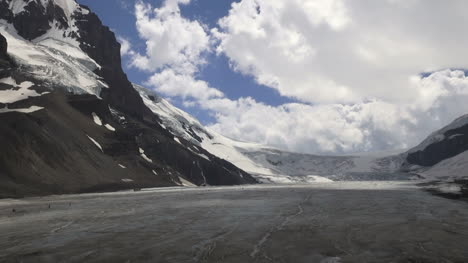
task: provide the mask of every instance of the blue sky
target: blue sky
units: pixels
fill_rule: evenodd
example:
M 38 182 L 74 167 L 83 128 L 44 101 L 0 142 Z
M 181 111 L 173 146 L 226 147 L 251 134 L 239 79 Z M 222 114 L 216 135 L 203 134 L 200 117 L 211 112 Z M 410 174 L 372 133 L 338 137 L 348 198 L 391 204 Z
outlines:
M 468 5 L 464 0 L 443 1 L 433 0 L 386 0 L 370 2 L 366 0 L 142 0 L 77 0 L 81 4 L 89 6 L 118 36 L 126 39 L 128 48 L 123 54 L 123 63 L 130 80 L 154 90 L 177 106 L 192 114 L 212 130 L 235 139 L 256 142 L 292 151 L 330 154 L 389 150 L 407 148 L 417 144 L 433 131 L 446 125 L 459 116 L 468 113 L 468 80 L 466 76 L 468 36 L 466 32 Z
M 258 101 L 275 106 L 294 101 L 294 99 L 281 96 L 278 92 L 263 85 L 257 84 L 251 76 L 246 76 L 231 70 L 228 59 L 223 55 L 210 54 L 206 56 L 208 63 L 202 67 L 198 75 L 200 79 L 204 80 L 214 87 L 220 90 L 229 98 L 234 100 L 242 97 L 249 96 L 254 98 Z M 128 1 L 102 0 L 98 1 L 92 0 L 78 0 L 79 4 L 87 5 L 94 12 L 98 15 L 105 25 L 109 26 L 118 36 L 122 36 L 131 41 L 134 49 L 142 53 L 144 52 L 145 46 L 143 40 L 139 39 L 135 24 L 134 7 L 134 1 Z M 207 0 L 197 0 L 187 5 L 182 5 L 181 12 L 183 16 L 189 19 L 200 21 L 211 28 L 216 27 L 218 20 L 228 14 L 232 1 L 226 0 L 217 1 Z M 135 83 L 142 84 L 148 79 L 149 74 L 136 68 L 128 66 L 129 61 L 129 57 L 124 57 L 123 60 L 125 70 L 130 80 Z M 202 123 L 207 124 L 213 122 L 209 112 L 192 107 L 186 107 L 176 98 L 168 98 L 176 105 L 198 118 Z M 160 0 L 149 1 L 155 7 L 161 6 L 164 1 Z

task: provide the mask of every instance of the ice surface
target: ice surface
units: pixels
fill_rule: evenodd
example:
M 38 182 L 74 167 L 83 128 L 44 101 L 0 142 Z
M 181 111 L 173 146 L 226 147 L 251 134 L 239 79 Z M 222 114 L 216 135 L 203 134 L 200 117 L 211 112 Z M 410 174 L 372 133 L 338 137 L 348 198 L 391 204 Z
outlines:
M 182 187 L 147 189 L 138 192 L 128 191 L 114 193 L 55 196 L 14 200 L 0 200 L 0 261 L 48 262 L 51 258 L 56 262 L 118 262 L 139 261 L 140 255 L 152 262 L 332 262 L 338 258 L 343 262 L 466 262 L 468 255 L 466 244 L 468 237 L 468 211 L 464 202 L 459 202 L 432 195 L 407 182 L 335 182 L 309 185 L 281 185 L 229 187 Z

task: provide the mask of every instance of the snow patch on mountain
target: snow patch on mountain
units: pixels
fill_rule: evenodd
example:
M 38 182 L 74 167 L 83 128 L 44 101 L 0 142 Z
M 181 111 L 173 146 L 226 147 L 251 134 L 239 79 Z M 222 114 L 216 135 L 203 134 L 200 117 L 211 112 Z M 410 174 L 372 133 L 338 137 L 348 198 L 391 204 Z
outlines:
M 87 134 L 88 139 L 93 142 L 96 146 L 97 147 L 101 150 L 102 153 L 103 151 L 103 149 L 101 145 L 93 138 L 88 135 Z
M 98 98 L 102 89 L 108 87 L 94 71 L 100 67 L 99 65 L 79 48 L 57 39 L 47 38 L 42 41 L 34 43 L 26 40 L 19 36 L 13 26 L 8 24 L 4 20 L 0 20 L 0 33 L 7 39 L 8 45 L 8 54 L 22 67 L 22 71 L 33 78 L 39 80 L 45 86 L 51 88 L 59 87 L 76 94 L 95 94 Z
M 151 163 L 153 162 L 152 159 L 151 159 L 146 155 L 144 150 L 141 148 L 139 148 L 139 152 L 141 157 L 148 162 Z
M 115 132 L 116 131 L 114 127 L 109 124 L 105 124 L 104 127 L 110 131 Z
M 444 160 L 433 166 L 429 168 L 425 168 L 421 169 L 418 173 L 419 174 L 426 179 L 459 179 L 463 178 L 468 179 L 468 151 L 459 154 L 451 158 Z
M 34 90 L 29 89 L 34 85 L 34 83 L 27 81 L 17 84 L 13 78 L 9 77 L 8 78 L 0 79 L 0 83 L 6 84 L 15 88 L 20 88 L 17 89 L 0 90 L 0 102 L 5 104 L 12 103 L 24 100 L 30 97 L 37 97 L 48 93 L 39 94 Z
M 54 20 L 49 22 L 50 29 L 44 34 L 33 40 L 35 44 L 47 39 L 55 39 L 69 44 L 79 49 L 80 44 L 78 40 L 80 36 L 75 18 L 77 13 L 83 14 L 84 15 L 89 14 L 89 10 L 82 7 L 73 0 L 38 0 L 40 1 L 32 0 L 11 0 L 10 4 L 10 9 L 14 16 L 18 15 L 24 12 L 29 12 L 25 8 L 32 2 L 40 4 L 44 7 L 44 13 L 52 4 L 52 8 L 60 8 L 64 14 L 64 20 L 59 23 Z M 64 21 L 67 26 L 61 25 Z
M 0 113 L 16 112 L 23 113 L 31 113 L 44 109 L 43 107 L 35 106 L 30 106 L 29 108 L 25 108 L 11 109 L 7 108 L 9 107 L 1 108 L 0 109 Z
M 102 126 L 102 122 L 99 116 L 94 112 L 92 112 L 92 115 L 94 123 L 99 126 Z

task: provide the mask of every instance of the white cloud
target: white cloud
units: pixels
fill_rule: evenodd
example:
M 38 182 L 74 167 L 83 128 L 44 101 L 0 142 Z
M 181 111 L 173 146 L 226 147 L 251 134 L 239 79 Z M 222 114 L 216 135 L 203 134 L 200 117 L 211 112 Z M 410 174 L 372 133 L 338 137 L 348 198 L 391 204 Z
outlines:
M 213 30 L 213 34 L 219 41 L 218 52 L 227 55 L 238 72 L 254 77 L 258 83 L 266 85 L 279 91 L 281 95 L 295 98 L 305 102 L 320 103 L 343 103 L 357 102 L 374 98 L 397 103 L 407 103 L 427 91 L 411 85 L 410 77 L 424 71 L 430 71 L 450 67 L 468 67 L 467 55 L 468 37 L 466 32 L 468 4 L 463 0 L 445 1 L 430 0 L 426 1 L 415 0 L 409 1 L 392 0 L 382 1 L 352 0 L 243 0 L 238 3 L 234 3 L 228 15 L 219 21 L 220 28 Z
M 121 36 L 116 37 L 121 45 L 121 56 L 133 56 L 136 54 L 134 50 L 133 52 L 132 46 L 129 40 Z
M 233 4 L 228 16 L 220 20 L 218 28 L 208 30 L 204 24 L 181 17 L 179 4 L 189 4 L 191 0 L 166 0 L 160 8 L 153 9 L 151 5 L 138 2 L 136 6 L 137 29 L 147 48 L 145 54 L 132 54 L 133 66 L 153 74 L 146 83 L 166 96 L 183 98 L 185 107 L 199 107 L 211 113 L 216 121 L 209 127 L 225 135 L 237 139 L 262 143 L 294 151 L 314 153 L 343 153 L 395 149 L 413 146 L 430 133 L 468 111 L 468 80 L 461 70 L 439 70 L 446 68 L 462 68 L 467 66 L 465 46 L 468 46 L 468 36 L 465 32 L 467 5 L 460 0 L 449 1 L 394 0 L 378 1 L 354 0 L 244 0 Z M 279 91 L 282 96 L 293 97 L 301 102 L 273 107 L 248 97 L 232 100 L 206 82 L 197 78 L 198 69 L 206 63 L 204 54 L 213 50 L 227 56 L 235 70 L 253 77 L 258 82 Z M 436 72 L 424 78 L 418 74 L 434 70 Z
M 196 98 L 200 100 L 206 100 L 210 98 L 223 97 L 223 93 L 216 89 L 210 88 L 206 82 L 204 81 L 194 79 L 191 75 L 177 74 L 173 69 L 167 69 L 159 73 L 155 74 L 148 80 L 146 84 L 155 87 L 156 91 L 157 91 L 167 96 L 171 96 L 173 97 L 178 96 L 183 98 L 184 100 L 190 98 Z
M 141 69 L 153 72 L 169 67 L 180 74 L 192 74 L 197 71 L 197 66 L 204 63 L 203 53 L 210 49 L 210 38 L 202 24 L 196 21 L 191 21 L 186 19 L 181 16 L 179 8 L 179 3 L 188 4 L 190 0 L 166 0 L 162 7 L 153 9 L 152 5 L 139 2 L 135 5 L 136 24 L 140 37 L 146 41 L 146 55 L 138 55 L 134 57 L 133 65 Z
M 142 70 L 151 72 L 153 75 L 146 83 L 162 94 L 169 96 L 179 96 L 185 99 L 191 98 L 200 99 L 207 99 L 213 97 L 222 97 L 223 93 L 208 86 L 206 82 L 201 80 L 197 80 L 195 76 L 199 66 L 205 63 L 203 54 L 210 51 L 211 45 L 210 37 L 206 31 L 204 25 L 196 21 L 191 21 L 182 17 L 180 13 L 179 4 L 188 4 L 191 0 L 166 0 L 160 8 L 154 8 L 149 4 L 141 2 L 137 2 L 135 6 L 136 24 L 140 37 L 146 41 L 146 54 L 133 54 L 133 58 L 132 65 Z
M 413 78 L 413 84 L 421 88 L 435 91 L 429 92 L 430 96 L 421 97 L 412 103 L 404 104 L 395 104 L 377 100 L 348 105 L 339 104 L 315 105 L 316 106 L 297 103 L 274 107 L 259 103 L 250 98 L 243 98 L 237 101 L 233 101 L 225 98 L 209 100 L 209 103 L 204 102 L 199 106 L 215 113 L 216 122 L 211 125 L 212 129 L 227 136 L 245 141 L 251 141 L 271 145 L 288 150 L 313 153 L 344 153 L 400 149 L 414 146 L 423 140 L 430 133 L 442 127 L 461 115 L 468 112 L 468 79 L 461 70 L 444 70 L 433 74 L 426 78 Z

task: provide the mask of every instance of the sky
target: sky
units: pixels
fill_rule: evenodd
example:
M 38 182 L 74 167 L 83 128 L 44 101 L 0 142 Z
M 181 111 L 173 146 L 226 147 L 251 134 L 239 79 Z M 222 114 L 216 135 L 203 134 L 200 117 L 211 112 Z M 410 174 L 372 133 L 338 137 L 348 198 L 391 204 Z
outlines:
M 340 154 L 405 149 L 416 145 L 431 133 L 468 112 L 468 80 L 466 76 L 468 36 L 466 32 L 468 4 L 465 0 L 442 1 L 436 0 L 383 0 L 379 1 L 357 0 L 166 0 L 77 0 L 81 4 L 89 6 L 116 34 L 122 45 L 123 66 L 131 81 L 154 90 L 177 106 L 190 113 L 212 130 L 234 139 L 261 143 L 290 151 L 325 154 Z

